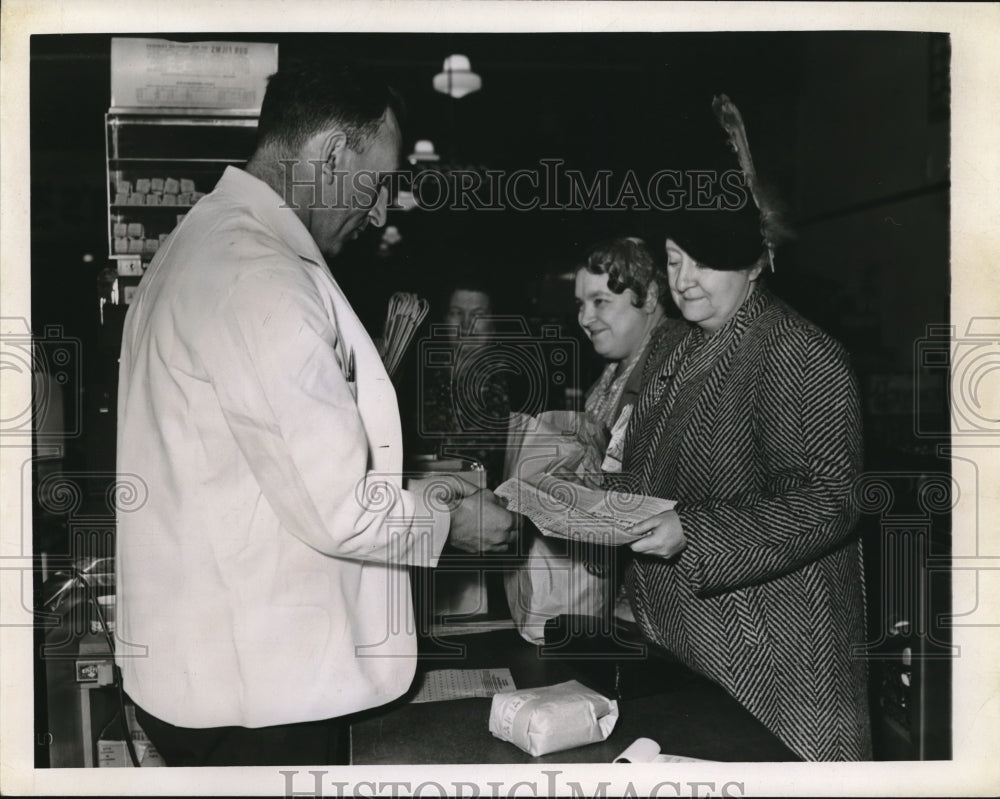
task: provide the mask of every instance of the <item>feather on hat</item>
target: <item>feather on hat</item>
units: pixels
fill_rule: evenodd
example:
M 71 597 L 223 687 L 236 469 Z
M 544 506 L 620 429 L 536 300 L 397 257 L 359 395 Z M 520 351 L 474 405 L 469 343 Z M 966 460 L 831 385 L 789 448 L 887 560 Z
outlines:
M 734 103 L 723 93 L 712 100 L 713 119 L 706 114 L 696 114 L 687 119 L 687 139 L 676 154 L 689 178 L 696 173 L 713 173 L 717 179 L 715 193 L 699 193 L 697 205 L 689 195 L 683 208 L 657 215 L 656 226 L 660 235 L 673 240 L 695 260 L 713 269 L 736 270 L 753 266 L 765 252 L 773 272 L 774 266 L 774 251 L 778 244 L 791 236 L 775 196 L 760 180 L 755 167 L 741 113 Z

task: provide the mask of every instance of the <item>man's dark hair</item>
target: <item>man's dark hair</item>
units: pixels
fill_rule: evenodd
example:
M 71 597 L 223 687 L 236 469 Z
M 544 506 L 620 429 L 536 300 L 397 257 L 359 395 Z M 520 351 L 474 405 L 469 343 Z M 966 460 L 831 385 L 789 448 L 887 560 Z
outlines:
M 347 136 L 347 146 L 354 151 L 362 150 L 367 139 L 377 132 L 387 109 L 391 109 L 402 125 L 403 107 L 401 98 L 388 84 L 373 72 L 351 64 L 326 58 L 292 59 L 270 76 L 261 109 L 258 126 L 258 148 L 274 146 L 287 153 L 297 152 L 310 137 L 334 126 L 339 126 Z

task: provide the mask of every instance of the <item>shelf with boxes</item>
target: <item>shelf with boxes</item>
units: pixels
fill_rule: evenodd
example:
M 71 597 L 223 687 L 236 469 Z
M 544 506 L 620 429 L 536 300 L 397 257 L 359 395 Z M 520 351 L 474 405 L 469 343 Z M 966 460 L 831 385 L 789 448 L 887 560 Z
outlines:
M 145 223 L 132 220 L 125 215 L 112 213 L 112 254 L 116 256 L 138 256 L 141 261 L 148 262 L 157 251 L 168 236 L 169 232 L 160 232 L 153 235 L 147 235 L 147 227 Z M 175 227 L 183 218 L 183 214 L 178 214 L 173 222 L 167 221 L 171 228 Z M 164 226 L 153 224 L 150 229 L 156 229 Z
M 134 182 L 125 176 L 131 173 L 118 168 L 110 174 L 113 182 L 114 198 L 111 203 L 112 208 L 127 206 L 165 207 L 190 206 L 197 202 L 205 192 L 197 190 L 195 180 L 190 177 L 181 178 L 167 177 L 137 177 Z
M 227 165 L 242 166 L 255 146 L 257 119 L 255 115 L 224 113 L 214 116 L 200 109 L 150 109 L 146 111 L 109 111 L 106 116 L 106 144 L 108 196 L 108 251 L 121 276 L 140 276 L 161 245 L 191 207 L 213 188 Z

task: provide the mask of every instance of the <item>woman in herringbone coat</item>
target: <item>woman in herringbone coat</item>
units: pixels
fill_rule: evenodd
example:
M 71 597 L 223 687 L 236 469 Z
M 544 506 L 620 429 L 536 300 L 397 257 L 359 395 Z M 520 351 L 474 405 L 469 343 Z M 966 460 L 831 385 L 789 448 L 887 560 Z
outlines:
M 801 758 L 809 760 L 860 760 L 872 757 L 865 664 L 858 652 L 864 638 L 863 571 L 851 488 L 862 465 L 861 419 L 856 381 L 845 349 L 761 286 L 761 275 L 773 257 L 757 221 L 716 215 L 710 226 L 702 216 L 690 225 L 682 215 L 666 220 L 669 292 L 690 327 L 683 337 L 667 339 L 647 360 L 647 375 L 626 442 L 622 481 L 626 489 L 677 501 L 676 507 L 634 528 L 647 534 L 631 546 L 636 555 L 625 576 L 632 609 L 644 635 L 726 689 Z

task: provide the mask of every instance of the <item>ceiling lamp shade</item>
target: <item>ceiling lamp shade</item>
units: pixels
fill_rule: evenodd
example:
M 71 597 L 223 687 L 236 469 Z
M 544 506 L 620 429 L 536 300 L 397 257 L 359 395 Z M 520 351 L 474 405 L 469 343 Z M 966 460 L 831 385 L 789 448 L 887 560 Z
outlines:
M 435 152 L 434 145 L 430 140 L 418 140 L 415 143 L 413 152 L 407 156 L 407 160 L 412 164 L 416 164 L 422 162 L 435 162 L 439 160 L 439 155 Z
M 387 247 L 391 247 L 399 243 L 403 239 L 397 226 L 393 225 L 386 226 L 382 235 L 380 243 Z
M 456 99 L 479 90 L 482 84 L 480 76 L 471 71 L 471 63 L 466 55 L 454 54 L 445 59 L 442 72 L 437 74 L 433 79 L 433 86 L 436 91 L 449 95 Z

